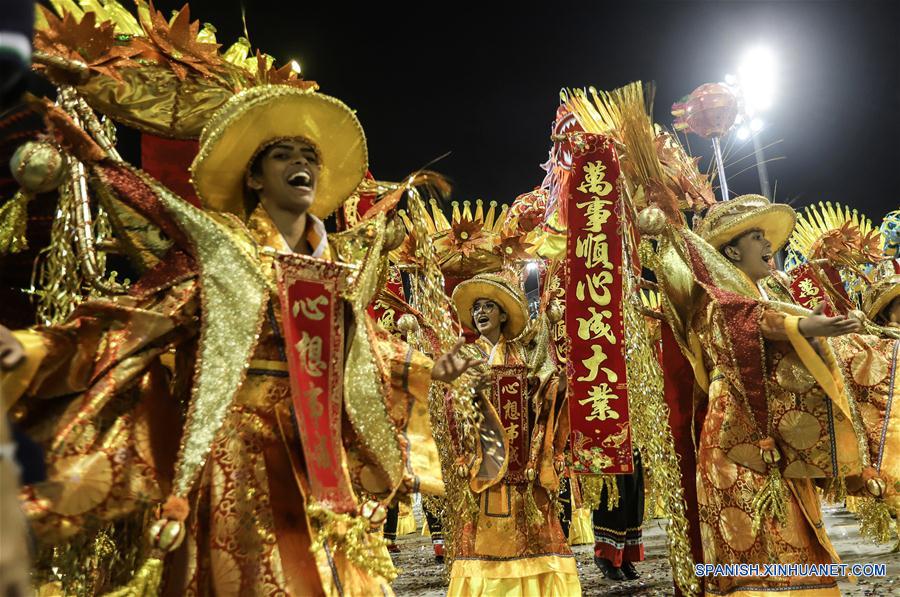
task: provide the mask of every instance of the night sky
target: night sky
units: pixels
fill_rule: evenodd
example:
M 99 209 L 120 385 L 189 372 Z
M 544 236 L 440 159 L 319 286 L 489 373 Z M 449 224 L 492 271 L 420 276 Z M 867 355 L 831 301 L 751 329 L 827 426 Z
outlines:
M 900 158 L 900 2 L 548 2 L 541 11 L 522 2 L 500 11 L 494 4 L 422 3 L 417 7 L 395 8 L 386 3 L 244 1 L 252 46 L 274 55 L 279 63 L 297 58 L 306 77 L 318 81 L 323 92 L 339 97 L 357 110 L 367 134 L 372 172 L 380 179 L 397 180 L 447 151 L 452 154 L 433 167 L 454 180 L 454 200 L 481 198 L 506 202 L 540 183 L 549 145 L 549 132 L 561 87 L 588 86 L 609 90 L 633 80 L 656 81 L 655 120 L 671 126 L 670 105 L 702 83 L 722 80 L 749 46 L 765 44 L 778 56 L 778 93 L 761 138 L 769 158 L 784 158 L 768 164 L 777 200 L 800 206 L 825 199 L 855 206 L 878 222 L 886 211 L 900 207 L 900 195 L 895 180 Z M 236 0 L 196 0 L 191 3 L 192 17 L 215 24 L 221 44 L 229 45 L 241 32 L 241 3 Z M 760 192 L 755 169 L 734 175 L 752 163 L 749 159 L 727 168 L 732 193 Z M 709 158 L 708 141 L 691 135 L 691 150 Z M 182 6 L 179 1 L 159 0 L 156 6 L 167 11 Z M 734 156 L 738 157 L 751 151 L 749 143 Z

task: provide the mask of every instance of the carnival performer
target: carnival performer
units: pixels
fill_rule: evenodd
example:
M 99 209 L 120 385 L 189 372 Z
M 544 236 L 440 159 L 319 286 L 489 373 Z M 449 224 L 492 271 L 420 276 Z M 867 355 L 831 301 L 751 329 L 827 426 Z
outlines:
M 826 343 L 818 344 L 817 339 L 848 334 L 861 328 L 858 321 L 841 316 L 828 318 L 819 312 L 799 311 L 764 301 L 756 284 L 770 274 L 770 259 L 790 235 L 797 215 L 789 206 L 773 204 L 761 196 L 747 195 L 712 206 L 697 228 L 700 238 L 687 230 L 684 234 L 686 254 L 701 292 L 689 318 L 688 343 L 698 384 L 708 391 L 708 410 L 699 436 L 697 486 L 704 559 L 707 564 L 808 564 L 840 562 L 824 530 L 814 479 L 861 477 L 861 457 L 840 377 Z M 813 594 L 839 594 L 835 578 L 788 576 L 715 576 L 704 579 L 706 594 L 750 595 L 766 592 Z
M 563 455 L 554 453 L 558 412 L 565 407 L 565 389 L 555 368 L 549 361 L 533 359 L 533 348 L 523 336 L 529 321 L 528 312 L 521 288 L 511 274 L 479 274 L 459 284 L 452 295 L 462 324 L 478 333 L 474 346 L 486 359 L 491 368 L 492 386 L 490 408 L 495 409 L 505 429 L 508 459 L 504 473 L 485 484 L 482 475 L 472 474 L 470 484 L 478 499 L 478 510 L 474 520 L 455 527 L 462 536 L 454 537 L 455 551 L 448 594 L 452 596 L 581 595 L 574 557 L 566 542 L 551 496 L 558 491 L 557 463 Z M 471 470 L 476 474 L 489 458 L 489 453 L 473 462 Z
M 644 561 L 644 548 L 642 534 L 642 527 L 645 507 L 643 467 L 639 449 L 634 448 L 633 453 L 634 471 L 629 474 L 613 476 L 612 484 L 615 488 L 615 496 L 607 483 L 603 485 L 599 506 L 592 511 L 592 518 L 594 538 L 594 562 L 606 578 L 613 580 L 635 580 L 641 577 L 633 563 Z
M 23 395 L 13 411 L 21 423 L 42 429 L 49 448 L 50 481 L 27 488 L 24 501 L 34 530 L 45 545 L 69 540 L 114 522 L 131 521 L 139 527 L 148 515 L 153 550 L 130 586 L 152 585 L 165 561 L 164 591 L 168 594 L 315 595 L 389 595 L 392 567 L 382 559 L 372 531 L 383 522 L 388 497 L 417 486 L 440 492 L 440 471 L 416 469 L 418 462 L 437 462 L 427 419 L 408 414 L 426 397 L 431 381 L 451 381 L 476 362 L 450 353 L 433 362 L 375 326 L 364 310 L 377 288 L 385 234 L 383 214 L 342 235 L 328 235 L 322 222 L 355 190 L 368 168 L 364 132 L 352 110 L 333 97 L 287 85 L 260 85 L 234 95 L 207 121 L 191 178 L 205 210 L 194 208 L 144 174 L 104 151 L 48 107 L 57 132 L 109 193 L 160 228 L 174 243 L 167 256 L 132 285 L 127 295 L 83 302 L 64 324 L 15 333 L 28 353 L 27 365 L 3 380 L 4 388 Z M 107 581 L 116 585 L 133 570 L 111 570 Z M 117 549 L 126 553 L 135 537 L 116 536 Z M 366 502 L 364 495 L 387 497 Z M 162 503 L 158 521 L 152 512 Z

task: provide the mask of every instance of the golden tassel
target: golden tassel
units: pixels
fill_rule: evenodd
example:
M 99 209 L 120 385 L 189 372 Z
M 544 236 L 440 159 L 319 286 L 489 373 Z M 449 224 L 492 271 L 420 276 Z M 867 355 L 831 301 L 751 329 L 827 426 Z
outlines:
M 754 532 L 758 532 L 764 519 L 770 517 L 776 520 L 782 525 L 786 524 L 787 518 L 787 489 L 777 466 L 770 465 L 766 481 L 754 498 L 751 505 L 754 510 L 753 527 Z
M 386 544 L 382 537 L 369 532 L 369 522 L 364 518 L 347 514 L 338 514 L 318 503 L 310 503 L 307 507 L 307 514 L 315 523 L 315 530 L 310 550 L 316 552 L 321 550 L 327 542 L 333 549 L 343 551 L 349 559 L 363 570 L 392 582 L 398 573 L 389 557 L 384 556 Z
M 886 503 L 882 500 L 870 497 L 866 497 L 857 499 L 857 516 L 860 522 L 860 531 L 861 535 L 877 543 L 888 543 L 891 539 L 891 532 L 892 522 L 891 513 Z
M 527 525 L 533 527 L 539 527 L 544 523 L 544 518 L 535 501 L 533 487 L 534 486 L 533 482 L 528 482 L 526 486 L 524 505 Z
M 156 555 L 160 552 L 154 552 L 154 554 L 147 558 L 136 573 L 131 581 L 125 586 L 105 594 L 104 597 L 156 597 L 159 593 L 163 570 L 163 564 L 162 555 Z
M 27 203 L 34 197 L 20 189 L 15 196 L 0 208 L 0 254 L 10 254 L 20 252 L 28 248 L 26 233 L 27 215 Z

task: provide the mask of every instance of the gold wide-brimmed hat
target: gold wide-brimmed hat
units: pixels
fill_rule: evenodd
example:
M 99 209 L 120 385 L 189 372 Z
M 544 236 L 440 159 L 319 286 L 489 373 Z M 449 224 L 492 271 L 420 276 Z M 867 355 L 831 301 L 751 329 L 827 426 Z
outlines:
M 756 229 L 762 230 L 767 240 L 771 243 L 773 250 L 778 250 L 785 244 L 793 230 L 796 222 L 796 214 L 793 208 L 784 204 L 773 204 L 763 195 L 747 194 L 713 205 L 699 224 L 695 232 L 718 250 L 734 239 L 749 231 Z
M 368 165 L 367 145 L 363 130 L 353 111 L 338 99 L 313 91 L 282 85 L 262 85 L 237 93 L 215 112 L 201 134 L 199 152 L 191 167 L 192 182 L 202 203 L 209 208 L 244 216 L 244 191 L 245 177 L 251 161 L 260 149 L 279 139 L 301 138 L 311 143 L 318 153 L 320 167 L 314 202 L 309 212 L 322 219 L 333 213 L 356 188 L 365 175 Z
M 503 335 L 510 340 L 520 335 L 525 328 L 529 317 L 524 294 L 519 285 L 501 274 L 480 274 L 459 284 L 454 290 L 452 297 L 455 304 L 460 321 L 463 325 L 473 330 L 477 329 L 472 319 L 472 307 L 477 299 L 488 299 L 500 305 L 507 315 L 507 320 L 502 330 Z
M 892 274 L 883 278 L 868 288 L 863 297 L 863 309 L 867 318 L 874 321 L 882 310 L 886 307 L 896 298 L 900 295 L 900 274 Z

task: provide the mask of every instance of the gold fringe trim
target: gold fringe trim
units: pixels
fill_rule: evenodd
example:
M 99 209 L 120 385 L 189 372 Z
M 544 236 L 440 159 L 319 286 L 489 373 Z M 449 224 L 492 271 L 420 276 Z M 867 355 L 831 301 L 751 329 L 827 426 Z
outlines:
M 309 503 L 307 507 L 307 515 L 315 522 L 313 539 L 310 549 L 313 553 L 322 550 L 326 543 L 333 549 L 341 551 L 357 566 L 375 576 L 381 577 L 391 583 L 399 573 L 388 556 L 384 557 L 386 544 L 381 536 L 369 532 L 369 522 L 364 518 L 347 514 L 338 514 L 318 503 Z
M 694 572 L 694 565 L 688 537 L 688 524 L 679 461 L 669 423 L 669 408 L 665 400 L 662 370 L 657 357 L 656 344 L 647 319 L 641 311 L 639 280 L 631 274 L 630 251 L 625 249 L 623 268 L 625 282 L 624 296 L 633 298 L 623 301 L 624 339 L 628 357 L 626 361 L 629 396 L 629 413 L 634 443 L 641 452 L 646 468 L 652 470 L 654 489 L 662 506 L 662 513 L 669 521 L 666 528 L 668 554 L 675 584 L 687 596 L 701 595 L 700 583 Z M 626 202 L 623 209 L 633 209 Z
M 873 498 L 857 498 L 857 509 L 856 514 L 860 524 L 860 534 L 876 543 L 886 543 L 891 541 L 892 518 L 890 510 L 884 501 Z
M 753 499 L 751 505 L 754 511 L 752 528 L 754 532 L 758 532 L 765 518 L 773 518 L 783 525 L 787 522 L 787 500 L 786 495 L 787 489 L 777 466 L 770 466 L 765 483 Z
M 583 502 L 583 506 L 592 511 L 600 507 L 604 488 L 606 488 L 607 496 L 606 505 L 608 510 L 610 511 L 619 506 L 620 497 L 616 480 L 614 475 L 580 475 L 581 489 Z
M 161 557 L 152 556 L 147 558 L 128 585 L 108 593 L 103 597 L 156 597 L 159 593 L 164 566 Z
M 20 252 L 28 248 L 26 233 L 27 215 L 27 204 L 33 197 L 20 189 L 15 196 L 0 208 L 0 254 L 10 254 Z

